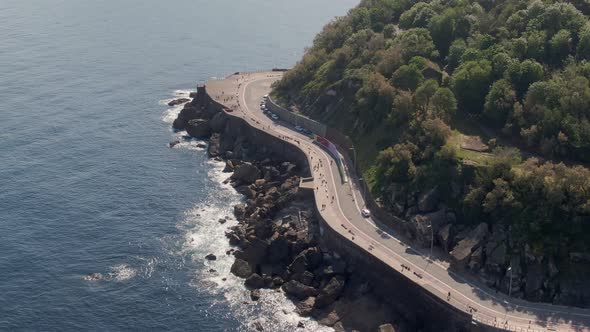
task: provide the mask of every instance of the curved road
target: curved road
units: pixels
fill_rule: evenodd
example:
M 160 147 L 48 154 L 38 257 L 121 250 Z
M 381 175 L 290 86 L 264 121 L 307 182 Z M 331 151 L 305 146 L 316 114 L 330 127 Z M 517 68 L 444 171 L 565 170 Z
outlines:
M 295 145 L 306 153 L 314 181 L 314 190 L 316 203 L 324 220 L 336 231 L 394 269 L 399 271 L 434 295 L 463 311 L 472 315 L 472 323 L 476 325 L 485 325 L 512 331 L 590 331 L 590 312 L 584 309 L 529 302 L 511 298 L 494 291 L 467 277 L 458 275 L 448 269 L 448 263 L 435 258 L 431 260 L 417 248 L 399 239 L 393 231 L 371 218 L 363 218 L 360 213 L 363 203 L 362 197 L 351 176 L 349 183 L 342 183 L 337 167 L 331 156 L 318 146 L 312 143 L 312 139 L 292 129 L 289 124 L 273 121 L 260 111 L 261 98 L 270 92 L 272 83 L 280 78 L 283 73 L 271 72 L 257 72 L 232 75 L 223 80 L 214 80 L 207 82 L 207 90 L 212 97 L 232 110 L 231 115 L 243 118 L 252 126 Z M 402 269 L 402 265 L 406 266 L 410 269 Z

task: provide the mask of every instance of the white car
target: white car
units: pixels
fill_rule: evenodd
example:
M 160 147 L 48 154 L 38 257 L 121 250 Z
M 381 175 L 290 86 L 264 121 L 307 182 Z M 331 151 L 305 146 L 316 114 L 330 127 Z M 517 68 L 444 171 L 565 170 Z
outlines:
M 366 218 L 368 218 L 370 215 L 370 211 L 367 209 L 365 208 L 361 210 L 361 215 Z
M 294 127 L 298 132 L 302 132 L 303 130 L 304 129 L 300 126 L 298 125 Z
M 272 119 L 277 120 L 280 118 L 275 114 L 273 114 L 271 115 Z

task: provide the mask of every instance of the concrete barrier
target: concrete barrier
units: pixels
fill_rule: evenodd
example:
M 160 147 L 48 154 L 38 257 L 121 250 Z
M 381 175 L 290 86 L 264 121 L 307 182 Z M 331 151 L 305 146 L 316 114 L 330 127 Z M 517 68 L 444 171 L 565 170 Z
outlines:
M 311 131 L 315 134 L 321 136 L 325 136 L 327 130 L 327 126 L 300 114 L 295 113 L 290 111 L 279 105 L 275 102 L 269 97 L 266 103 L 267 108 L 272 112 L 278 115 L 281 120 L 289 123 L 294 126 L 298 125 L 303 127 Z

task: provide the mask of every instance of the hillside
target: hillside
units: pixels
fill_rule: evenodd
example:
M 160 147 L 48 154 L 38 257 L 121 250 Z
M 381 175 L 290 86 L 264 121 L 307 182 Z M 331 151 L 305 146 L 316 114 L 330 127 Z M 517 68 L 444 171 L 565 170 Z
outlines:
M 430 233 L 423 223 L 431 224 L 436 233 L 436 244 L 449 252 L 458 267 L 470 270 L 491 286 L 508 293 L 509 277 L 513 278 L 512 295 L 534 300 L 585 306 L 590 305 L 590 284 L 584 278 L 590 267 L 590 158 L 590 25 L 587 15 L 590 11 L 586 1 L 453 1 L 365 0 L 345 16 L 336 19 L 325 27 L 297 65 L 274 86 L 273 96 L 283 104 L 328 124 L 349 136 L 357 147 L 359 164 L 375 198 L 390 213 L 411 221 L 408 233 L 420 241 L 429 243 Z

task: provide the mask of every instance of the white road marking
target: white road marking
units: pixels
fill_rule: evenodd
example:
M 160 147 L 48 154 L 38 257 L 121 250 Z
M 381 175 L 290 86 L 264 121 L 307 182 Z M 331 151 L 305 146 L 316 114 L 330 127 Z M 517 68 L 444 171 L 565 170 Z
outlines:
M 525 324 L 531 321 L 537 322 L 535 318 L 528 318 L 509 315 L 506 308 L 504 312 L 500 312 L 492 308 L 488 308 L 457 291 L 452 287 L 423 269 L 416 266 L 416 265 L 386 246 L 377 239 L 380 248 L 390 252 L 395 256 L 406 262 L 429 276 L 431 280 L 439 283 L 459 294 L 469 302 L 474 304 L 487 312 L 496 314 L 519 321 L 526 321 Z M 322 149 L 314 145 L 307 140 L 303 140 L 307 147 L 320 151 L 327 162 L 326 165 L 330 170 L 331 184 L 335 193 L 334 197 L 337 203 L 338 209 L 348 224 L 363 235 L 365 241 L 369 240 L 374 240 L 371 236 L 362 231 L 353 223 L 349 221 L 342 209 L 338 195 L 335 186 L 335 181 L 332 168 L 329 162 L 330 159 Z M 529 306 L 513 304 L 513 307 L 517 307 L 534 311 L 542 311 L 552 313 L 572 314 L 577 316 L 590 317 L 590 314 L 581 313 L 569 311 L 553 310 L 541 308 L 534 308 Z M 448 270 L 448 268 L 435 262 L 434 264 L 446 271 L 450 275 L 457 277 L 474 289 L 478 290 L 499 302 L 504 302 L 504 299 L 497 298 L 479 287 L 472 284 L 460 276 Z M 243 85 L 238 90 L 238 96 L 240 89 L 244 91 L 241 95 L 242 106 L 250 113 L 256 116 L 258 115 L 250 111 L 245 99 L 245 93 L 248 86 L 252 83 L 262 80 L 266 80 L 270 77 L 266 77 L 258 79 L 245 80 Z M 290 131 L 286 133 L 275 123 L 271 123 L 275 126 L 269 128 L 271 135 L 273 130 L 278 133 L 285 134 L 290 137 L 294 133 Z M 421 252 L 403 244 L 402 247 L 412 250 L 420 255 L 423 260 L 425 257 Z M 418 282 L 423 285 L 429 284 L 435 289 L 444 293 L 447 289 L 443 290 L 431 283 Z M 353 198 L 358 211 L 360 209 L 357 202 L 356 196 L 351 186 L 351 191 L 355 197 Z M 339 233 L 348 238 L 348 234 L 342 233 L 340 229 L 330 226 Z M 309 155 L 302 149 L 302 151 L 308 156 L 308 160 L 312 166 L 312 163 Z M 396 239 L 401 245 L 401 241 L 388 233 L 391 239 Z M 373 223 L 371 223 L 376 230 L 383 231 Z M 321 196 L 314 195 L 318 200 L 323 199 L 323 195 Z M 251 120 L 246 117 L 243 119 L 250 123 Z M 254 122 L 254 128 L 260 122 Z M 375 252 L 370 251 L 375 257 Z M 263 119 L 259 121 L 265 122 Z M 241 111 L 246 114 L 244 110 Z M 422 281 L 423 279 L 417 280 Z M 578 325 L 573 325 L 579 327 Z

